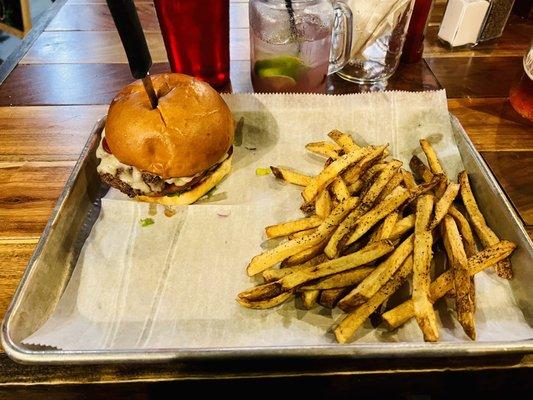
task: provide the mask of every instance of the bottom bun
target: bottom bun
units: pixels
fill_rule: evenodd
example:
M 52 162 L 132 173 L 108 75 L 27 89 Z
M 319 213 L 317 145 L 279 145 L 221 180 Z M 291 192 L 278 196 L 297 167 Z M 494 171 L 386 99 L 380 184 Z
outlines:
M 232 155 L 219 165 L 219 167 L 202 182 L 191 189 L 178 195 L 170 196 L 136 196 L 135 198 L 140 201 L 153 203 L 157 203 L 165 205 L 187 205 L 195 202 L 207 193 L 223 180 L 224 177 L 229 174 L 231 169 Z

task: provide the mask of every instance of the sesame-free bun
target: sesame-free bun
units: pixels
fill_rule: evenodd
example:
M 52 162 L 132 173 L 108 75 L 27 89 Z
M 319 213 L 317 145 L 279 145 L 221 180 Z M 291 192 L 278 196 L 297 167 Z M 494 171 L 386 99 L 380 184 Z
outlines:
M 126 86 L 116 95 L 109 108 L 105 128 L 106 141 L 113 155 L 123 163 L 165 178 L 188 177 L 203 171 L 218 162 L 231 147 L 234 136 L 234 123 L 229 108 L 219 94 L 207 84 L 194 78 L 183 74 L 168 73 L 150 76 L 158 98 L 158 107 L 152 110 L 141 79 Z

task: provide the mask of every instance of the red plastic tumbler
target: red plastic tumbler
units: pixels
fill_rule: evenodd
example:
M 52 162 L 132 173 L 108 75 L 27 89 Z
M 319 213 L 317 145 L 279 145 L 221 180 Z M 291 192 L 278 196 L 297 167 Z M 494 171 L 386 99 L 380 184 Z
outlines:
M 194 76 L 209 83 L 214 86 L 221 86 L 229 82 L 229 0 L 155 0 L 154 2 L 168 57 L 172 71 Z

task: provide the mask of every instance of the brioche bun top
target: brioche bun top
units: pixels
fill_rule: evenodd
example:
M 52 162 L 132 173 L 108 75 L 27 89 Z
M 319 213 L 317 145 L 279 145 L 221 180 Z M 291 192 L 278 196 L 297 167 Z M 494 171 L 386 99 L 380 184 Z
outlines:
M 226 154 L 233 142 L 234 134 L 234 124 L 230 110 L 219 94 L 208 84 L 183 74 L 168 73 L 150 76 L 158 99 L 157 109 L 152 109 L 141 80 L 136 81 L 126 86 L 116 95 L 109 108 L 105 128 L 106 141 L 110 150 L 117 159 L 123 163 L 165 178 L 193 176 L 215 164 Z

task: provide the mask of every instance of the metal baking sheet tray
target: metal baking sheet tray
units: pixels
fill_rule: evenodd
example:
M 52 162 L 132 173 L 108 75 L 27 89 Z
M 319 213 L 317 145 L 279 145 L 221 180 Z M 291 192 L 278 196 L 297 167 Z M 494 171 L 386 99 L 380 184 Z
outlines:
M 95 154 L 105 119 L 101 119 L 96 125 L 59 199 L 27 268 L 5 317 L 2 329 L 2 344 L 7 354 L 16 361 L 27 363 L 88 363 L 123 362 L 157 362 L 165 360 L 199 360 L 213 358 L 287 357 L 351 357 L 355 358 L 416 357 L 440 357 L 509 354 L 527 354 L 533 352 L 533 340 L 526 341 L 500 342 L 406 343 L 351 344 L 347 345 L 335 344 L 315 346 L 213 348 L 182 349 L 178 348 L 87 351 L 68 351 L 24 345 L 22 340 L 38 329 L 52 313 L 66 286 L 84 242 L 99 213 L 100 198 L 106 193 L 96 172 L 97 161 Z M 533 270 L 533 245 L 518 216 L 488 167 L 475 148 L 457 119 L 451 115 L 451 120 L 457 145 L 482 209 L 489 223 L 499 236 L 515 242 L 518 246 L 512 257 L 515 278 L 511 282 L 516 301 L 529 324 L 533 324 Z

